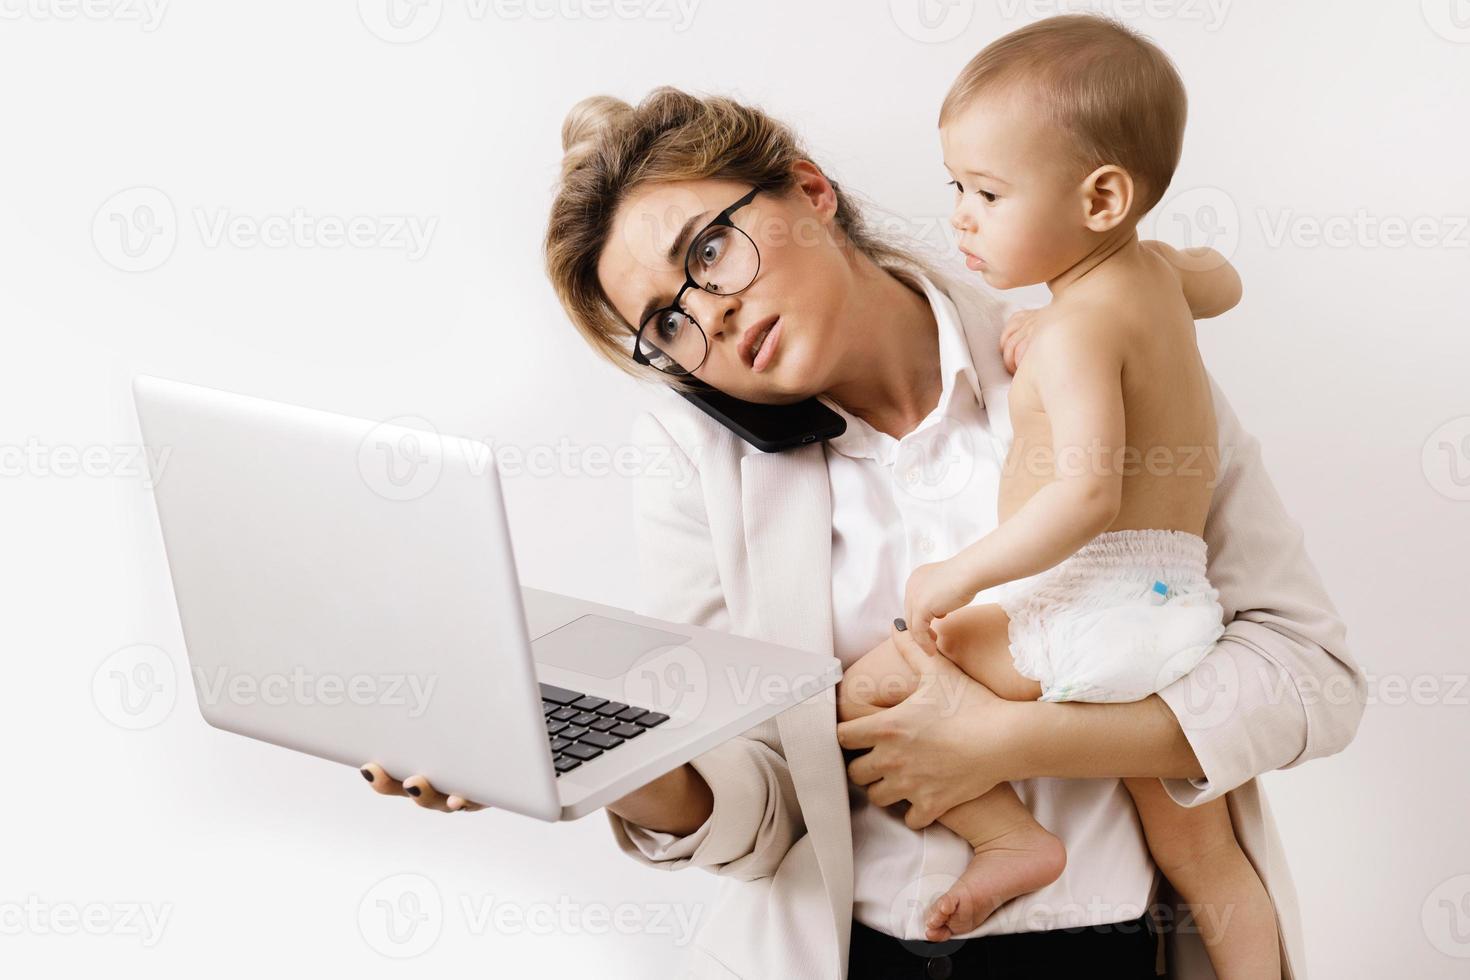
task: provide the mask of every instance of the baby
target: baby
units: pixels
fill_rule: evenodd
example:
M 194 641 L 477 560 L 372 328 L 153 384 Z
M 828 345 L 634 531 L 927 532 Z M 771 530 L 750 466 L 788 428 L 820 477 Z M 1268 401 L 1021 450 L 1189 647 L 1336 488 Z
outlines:
M 1209 382 L 1196 345 L 1194 316 L 1217 316 L 1239 300 L 1239 280 L 1223 258 L 1206 249 L 1183 253 L 1137 239 L 1136 223 L 1161 199 L 1179 160 L 1186 112 L 1184 87 L 1167 56 L 1146 40 L 1108 19 L 1082 14 L 1044 20 L 996 40 L 969 63 L 946 97 L 940 116 L 941 143 L 957 198 L 952 221 L 968 266 L 998 290 L 1046 282 L 1052 302 L 1032 315 L 1025 358 L 1016 368 L 1008 400 L 1014 439 L 1001 480 L 997 529 L 946 560 L 917 567 L 907 584 L 904 616 L 917 643 L 1009 699 L 1135 701 L 1159 691 L 1194 668 L 1223 633 L 1221 607 L 1206 574 L 1204 527 L 1216 475 L 1217 427 Z M 1224 798 L 1188 809 L 1174 804 L 1156 778 L 1126 778 L 1154 860 L 1192 909 L 1219 978 L 1280 976 L 1274 911 L 1263 885 L 1237 843 Z M 926 937 L 938 942 L 973 930 L 1007 900 L 1056 881 L 1066 861 L 1062 843 L 1037 823 L 1007 783 L 944 814 L 939 821 L 971 843 L 975 855 L 960 879 L 925 912 Z M 914 689 L 915 672 L 890 639 L 849 668 L 839 688 L 839 718 L 845 721 L 896 703 Z M 1004 585 L 998 605 L 972 604 L 978 593 Z

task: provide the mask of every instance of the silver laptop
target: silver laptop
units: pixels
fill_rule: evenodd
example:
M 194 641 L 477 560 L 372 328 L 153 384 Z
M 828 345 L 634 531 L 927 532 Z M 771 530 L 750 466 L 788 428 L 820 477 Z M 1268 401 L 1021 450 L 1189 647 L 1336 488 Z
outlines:
M 549 821 L 584 816 L 726 740 L 837 683 L 842 671 L 836 659 L 518 585 L 493 449 L 485 443 L 406 425 L 377 423 L 140 375 L 133 385 L 143 437 L 155 462 L 154 494 L 194 685 L 203 717 L 212 726 L 349 765 L 376 761 L 397 778 L 421 772 L 441 791 Z

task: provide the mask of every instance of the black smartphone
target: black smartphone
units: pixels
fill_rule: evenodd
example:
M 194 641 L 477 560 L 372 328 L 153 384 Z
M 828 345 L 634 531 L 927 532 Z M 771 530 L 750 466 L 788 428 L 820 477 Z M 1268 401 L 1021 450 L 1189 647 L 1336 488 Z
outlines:
M 775 452 L 833 438 L 843 433 L 846 427 L 845 419 L 814 397 L 797 403 L 782 405 L 753 403 L 737 399 L 696 379 L 690 378 L 694 391 L 676 390 L 711 417 L 763 452 Z

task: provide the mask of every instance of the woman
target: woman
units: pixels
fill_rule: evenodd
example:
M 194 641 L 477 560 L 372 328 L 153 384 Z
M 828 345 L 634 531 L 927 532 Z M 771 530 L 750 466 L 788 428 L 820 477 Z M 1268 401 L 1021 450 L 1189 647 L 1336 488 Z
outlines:
M 790 131 L 754 107 L 660 88 L 635 108 L 608 98 L 587 99 L 570 113 L 562 133 L 567 156 L 545 243 L 550 276 L 571 319 L 595 349 L 625 370 L 657 382 L 654 407 L 636 420 L 639 440 L 670 452 L 688 470 L 669 479 L 644 477 L 636 494 L 643 612 L 835 655 L 848 664 L 886 636 L 909 642 L 892 624 L 909 570 L 979 537 L 995 523 L 997 473 L 1009 440 L 999 304 L 869 233 L 853 203 L 809 158 Z M 982 975 L 1059 976 L 1083 963 L 1088 976 L 1152 976 L 1155 917 L 1143 916 L 1158 880 L 1119 776 L 1156 776 L 1184 806 L 1227 795 L 1235 827 L 1277 906 L 1287 976 L 1302 976 L 1301 935 L 1285 860 L 1255 775 L 1341 750 L 1354 734 L 1363 706 L 1363 676 L 1343 647 L 1343 628 L 1247 436 L 1216 388 L 1222 472 L 1205 533 L 1228 630 L 1202 667 L 1147 701 L 1124 704 L 1006 702 L 937 657 L 915 697 L 837 730 L 831 690 L 733 739 L 606 808 L 620 848 L 656 868 L 702 867 L 725 877 L 719 903 L 696 941 L 690 975 L 747 978 Z M 970 847 L 933 820 L 1003 780 L 1011 780 L 1034 815 L 1067 844 L 1068 867 L 1056 884 L 1008 904 L 967 939 L 924 945 L 918 914 L 966 865 Z M 744 400 L 784 404 L 817 395 L 847 418 L 848 431 L 828 443 L 763 455 L 667 390 L 693 376 Z M 400 783 L 372 764 L 363 771 L 381 794 L 410 793 L 422 807 L 453 810 L 475 805 L 441 796 L 419 775 Z M 1210 976 L 1197 935 L 1168 928 L 1172 976 Z

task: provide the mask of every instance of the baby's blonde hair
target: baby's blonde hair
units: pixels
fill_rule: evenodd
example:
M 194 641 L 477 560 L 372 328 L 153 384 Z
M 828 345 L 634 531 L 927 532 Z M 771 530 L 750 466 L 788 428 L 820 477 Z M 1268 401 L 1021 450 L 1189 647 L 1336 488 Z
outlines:
M 942 103 L 938 124 L 943 128 L 985 92 L 1017 95 L 1047 114 L 1048 120 L 1068 132 L 1082 176 L 1107 163 L 1124 168 L 1136 182 L 1136 205 L 1130 217 L 1136 222 L 1162 198 L 1179 163 L 1187 114 L 1187 96 L 1179 74 L 1169 57 L 1148 39 L 1115 20 L 1094 13 L 1051 17 L 1011 32 L 986 47 L 965 66 Z

